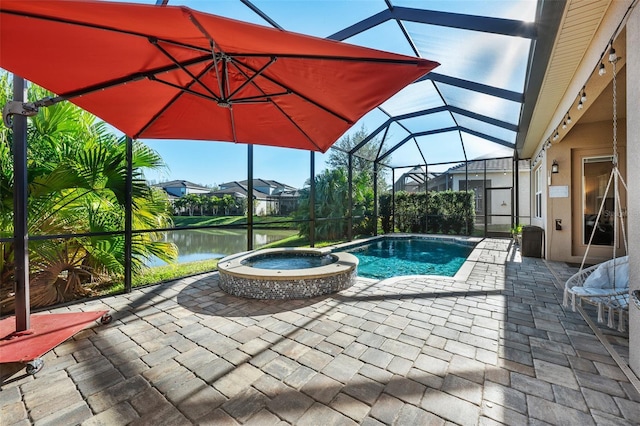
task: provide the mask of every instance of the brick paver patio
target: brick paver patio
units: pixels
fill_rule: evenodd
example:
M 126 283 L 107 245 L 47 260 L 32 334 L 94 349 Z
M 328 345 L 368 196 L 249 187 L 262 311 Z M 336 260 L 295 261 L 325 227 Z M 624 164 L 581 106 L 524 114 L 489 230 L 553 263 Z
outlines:
M 478 245 L 479 257 L 466 281 L 435 277 L 399 278 L 378 282 L 361 278 L 351 289 L 330 296 L 298 301 L 257 301 L 228 296 L 218 288 L 216 272 L 137 290 L 129 294 L 70 305 L 57 311 L 111 309 L 114 322 L 86 329 L 45 356 L 45 367 L 34 378 L 4 364 L 0 419 L 1 425 L 125 425 L 239 424 L 262 425 L 285 424 L 313 425 L 384 424 L 415 425 L 475 424 L 542 425 L 638 424 L 640 420 L 640 394 L 579 313 L 563 308 L 560 281 L 571 272 L 566 265 L 521 257 L 508 240 L 488 239 Z M 624 347 L 625 334 L 612 334 L 617 345 Z

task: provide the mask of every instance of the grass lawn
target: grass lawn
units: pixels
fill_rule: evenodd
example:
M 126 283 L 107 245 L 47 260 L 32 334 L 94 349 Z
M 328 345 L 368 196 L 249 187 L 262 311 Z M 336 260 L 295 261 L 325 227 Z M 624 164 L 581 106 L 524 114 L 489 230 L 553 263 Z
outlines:
M 153 284 L 198 274 L 217 270 L 218 259 L 209 259 L 205 260 L 185 263 L 179 263 L 171 264 L 144 269 L 141 273 L 137 274 L 132 277 L 132 288 Z M 96 290 L 99 295 L 109 295 L 124 292 L 124 284 L 121 280 L 120 282 L 113 283 L 109 286 Z
M 200 226 L 223 225 L 245 225 L 247 222 L 247 217 L 243 216 L 173 216 L 174 227 Z M 254 226 L 258 226 L 264 224 L 270 228 L 279 228 L 290 229 L 295 227 L 293 223 L 274 223 L 270 224 L 267 222 L 280 222 L 294 219 L 288 216 L 255 216 L 253 219 Z
M 308 238 L 297 235 L 294 235 L 266 245 L 260 248 L 269 248 L 292 247 L 310 247 L 310 244 Z M 346 238 L 345 240 L 331 241 L 315 241 L 315 248 L 330 246 L 342 243 L 347 241 Z

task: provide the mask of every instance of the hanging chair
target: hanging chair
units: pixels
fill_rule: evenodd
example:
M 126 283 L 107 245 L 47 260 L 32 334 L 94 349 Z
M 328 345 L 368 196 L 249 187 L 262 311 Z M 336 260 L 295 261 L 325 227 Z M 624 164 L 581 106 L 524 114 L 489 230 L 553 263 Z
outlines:
M 624 256 L 581 270 L 568 279 L 565 285 L 564 304 L 568 306 L 570 297 L 572 307 L 575 312 L 576 305 L 584 301 L 597 306 L 598 314 L 598 322 L 604 322 L 604 309 L 608 308 L 608 327 L 615 328 L 615 311 L 619 314 L 618 328 L 621 332 L 625 331 L 625 314 L 629 306 L 629 291 L 628 256 Z
M 584 269 L 584 265 L 598 227 L 594 226 L 578 273 L 569 278 L 565 284 L 564 297 L 564 306 L 568 307 L 570 297 L 573 310 L 583 301 L 597 306 L 598 316 L 598 322 L 604 322 L 604 308 L 608 309 L 608 327 L 615 328 L 615 312 L 619 312 L 618 331 L 625 332 L 625 315 L 629 307 L 629 269 L 628 256 L 616 257 L 616 249 L 618 245 L 618 230 L 622 230 L 625 252 L 628 253 L 628 247 L 619 189 L 620 182 L 627 191 L 627 186 L 618 168 L 617 133 L 616 58 L 610 60 L 613 67 L 613 144 L 612 169 L 597 216 L 594 223 L 598 224 L 605 208 L 606 197 L 613 182 L 614 208 L 613 255 L 611 260 Z

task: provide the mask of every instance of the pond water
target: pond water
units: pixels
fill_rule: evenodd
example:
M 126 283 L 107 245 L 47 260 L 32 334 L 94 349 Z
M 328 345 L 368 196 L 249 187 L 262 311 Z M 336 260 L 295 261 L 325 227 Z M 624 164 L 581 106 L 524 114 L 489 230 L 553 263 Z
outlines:
M 177 263 L 183 263 L 208 259 L 221 258 L 231 254 L 246 251 L 247 247 L 246 241 L 247 235 L 246 229 L 202 229 L 198 230 L 181 230 L 166 232 L 164 240 L 176 244 L 179 252 Z M 288 237 L 297 234 L 297 230 L 282 229 L 254 230 L 254 248 L 258 248 L 268 244 Z M 155 258 L 147 262 L 147 266 L 159 266 L 167 263 Z

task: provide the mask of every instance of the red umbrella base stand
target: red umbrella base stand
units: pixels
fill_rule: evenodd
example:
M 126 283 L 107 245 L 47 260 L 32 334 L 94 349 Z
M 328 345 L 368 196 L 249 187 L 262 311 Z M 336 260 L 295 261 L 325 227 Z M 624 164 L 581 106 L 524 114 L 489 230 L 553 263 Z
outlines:
M 32 315 L 30 319 L 31 329 L 21 332 L 15 332 L 15 316 L 9 317 L 0 321 L 0 363 L 25 363 L 27 374 L 35 374 L 42 368 L 43 362 L 40 357 L 95 321 L 100 318 L 102 324 L 110 323 L 112 318 L 107 311 L 92 311 L 86 312 Z

